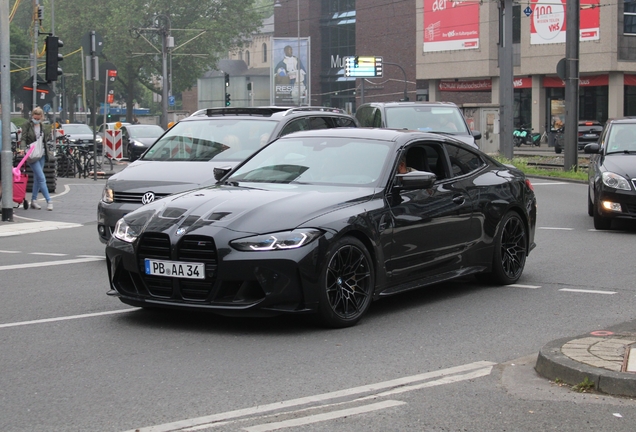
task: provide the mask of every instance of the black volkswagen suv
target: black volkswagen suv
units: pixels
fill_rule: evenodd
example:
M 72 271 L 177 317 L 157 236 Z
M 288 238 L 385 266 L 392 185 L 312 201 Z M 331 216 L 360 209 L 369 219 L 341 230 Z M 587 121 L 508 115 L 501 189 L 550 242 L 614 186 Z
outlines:
M 167 131 L 137 160 L 107 180 L 97 211 L 99 239 L 107 244 L 116 223 L 121 217 L 145 204 L 172 194 L 215 183 L 214 168 L 231 168 L 264 145 L 281 136 L 297 131 L 359 126 L 356 119 L 341 109 L 323 107 L 274 107 L 214 108 L 200 110 L 179 122 Z

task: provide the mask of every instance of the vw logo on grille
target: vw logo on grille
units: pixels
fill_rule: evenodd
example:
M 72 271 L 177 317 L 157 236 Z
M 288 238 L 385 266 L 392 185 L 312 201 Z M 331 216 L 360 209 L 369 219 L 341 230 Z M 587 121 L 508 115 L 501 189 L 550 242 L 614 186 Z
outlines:
M 155 199 L 155 194 L 152 192 L 147 192 L 143 195 L 142 200 L 142 204 L 145 204 L 143 205 L 153 202 Z

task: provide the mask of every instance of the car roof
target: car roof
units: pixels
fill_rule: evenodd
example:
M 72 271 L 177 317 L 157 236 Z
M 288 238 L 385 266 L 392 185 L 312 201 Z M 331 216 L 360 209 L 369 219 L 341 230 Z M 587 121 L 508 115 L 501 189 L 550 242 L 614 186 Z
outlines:
M 284 136 L 278 139 L 291 139 L 302 136 L 307 137 L 344 138 L 353 138 L 388 141 L 399 141 L 401 142 L 419 139 L 430 141 L 447 142 L 452 142 L 474 150 L 475 148 L 462 142 L 442 134 L 419 131 L 401 129 L 379 128 L 371 128 L 363 127 L 361 128 L 340 128 L 322 129 L 302 131 L 295 132 Z
M 321 113 L 321 115 L 325 115 L 344 116 L 350 118 L 354 118 L 343 110 L 338 108 L 317 106 L 295 107 L 266 106 L 260 107 L 237 107 L 215 108 L 210 108 L 198 110 L 190 116 L 181 120 L 193 120 L 205 118 L 231 116 L 258 117 L 270 118 L 279 120 L 285 117 L 298 116 L 309 113 Z
M 148 124 L 131 124 L 123 123 L 122 126 L 123 128 L 124 126 L 128 129 L 131 129 L 145 127 L 157 127 L 163 129 L 160 125 Z
M 407 106 L 417 105 L 424 106 L 438 106 L 453 107 L 457 107 L 456 103 L 451 102 L 439 101 L 395 101 L 393 102 L 373 102 L 362 104 L 357 108 L 359 108 L 362 106 L 382 106 L 386 107 Z
M 621 123 L 625 124 L 636 123 L 636 117 L 624 117 L 620 118 L 616 118 L 608 119 L 607 122 L 608 124 L 617 123 Z

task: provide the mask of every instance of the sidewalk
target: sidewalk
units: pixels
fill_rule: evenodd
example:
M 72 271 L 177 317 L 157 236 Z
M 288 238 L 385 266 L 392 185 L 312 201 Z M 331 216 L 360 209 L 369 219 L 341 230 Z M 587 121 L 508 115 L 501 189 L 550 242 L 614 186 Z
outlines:
M 87 178 L 71 178 L 57 177 L 55 192 L 50 194 L 54 209 L 50 211 L 46 210 L 45 200 L 39 195 L 38 203 L 42 206 L 42 210 L 36 210 L 32 209 L 24 210 L 22 206 L 13 208 L 13 221 L 0 221 L 0 237 L 25 234 L 57 229 L 69 228 L 89 224 L 96 224 L 97 216 L 97 206 L 101 196 L 108 177 L 122 170 L 128 165 L 128 161 L 119 161 L 113 165 L 113 171 L 99 176 L 96 181 L 93 177 Z M 30 190 L 27 194 L 27 198 L 30 202 L 31 193 Z
M 547 344 L 540 350 L 535 367 L 536 371 L 544 377 L 554 381 L 560 381 L 573 386 L 588 383 L 592 384 L 594 390 L 611 395 L 621 396 L 636 397 L 636 320 L 609 328 L 608 330 L 594 331 L 588 334 L 556 340 Z

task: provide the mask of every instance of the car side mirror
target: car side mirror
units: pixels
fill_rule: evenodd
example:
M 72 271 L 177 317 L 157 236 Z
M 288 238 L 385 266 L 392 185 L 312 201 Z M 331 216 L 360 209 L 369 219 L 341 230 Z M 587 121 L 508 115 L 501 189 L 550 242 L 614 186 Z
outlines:
M 596 154 L 600 153 L 600 145 L 597 143 L 591 143 L 584 146 L 584 153 L 589 154 Z
M 228 166 L 224 166 L 226 167 L 215 167 L 213 171 L 215 180 L 220 181 L 226 175 L 231 171 L 232 167 Z
M 428 189 L 433 185 L 437 177 L 434 173 L 423 171 L 414 171 L 403 174 L 397 174 L 395 186 L 401 190 L 407 190 Z
M 480 131 L 472 131 L 472 134 L 475 140 L 478 140 L 482 138 L 482 135 Z

